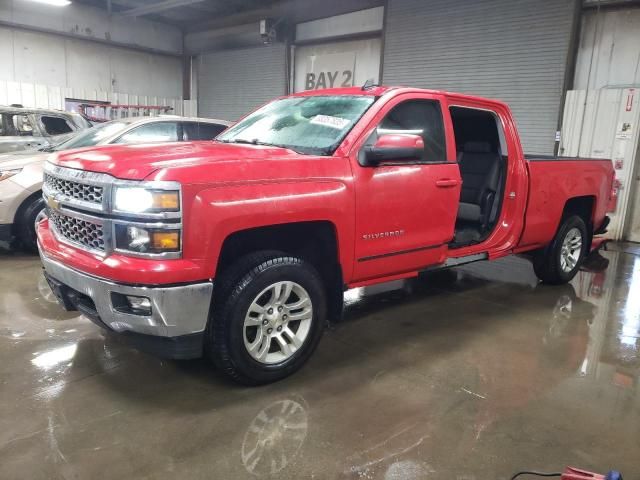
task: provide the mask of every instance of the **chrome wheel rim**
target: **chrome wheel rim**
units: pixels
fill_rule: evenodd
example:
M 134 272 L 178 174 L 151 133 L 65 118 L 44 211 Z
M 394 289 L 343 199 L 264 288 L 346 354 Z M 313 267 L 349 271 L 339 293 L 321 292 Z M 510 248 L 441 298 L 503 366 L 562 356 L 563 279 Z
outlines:
M 244 319 L 243 332 L 244 345 L 248 352 L 254 360 L 264 364 L 271 364 L 280 363 L 290 358 L 301 348 L 309 334 L 313 315 L 313 306 L 308 292 L 299 284 L 289 281 L 281 281 L 273 284 L 261 291 L 254 299 L 250 305 Z
M 579 229 L 574 227 L 567 232 L 563 241 L 561 248 L 560 265 L 563 272 L 568 273 L 574 270 L 579 260 L 581 255 L 583 242 L 582 235 Z

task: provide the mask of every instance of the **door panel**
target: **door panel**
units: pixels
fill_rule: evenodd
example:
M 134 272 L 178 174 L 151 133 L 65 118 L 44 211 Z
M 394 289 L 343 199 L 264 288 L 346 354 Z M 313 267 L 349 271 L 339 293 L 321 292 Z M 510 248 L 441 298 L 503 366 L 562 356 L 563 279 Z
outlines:
M 354 159 L 354 171 L 356 191 L 356 226 L 354 280 L 361 280 L 417 270 L 429 265 L 444 262 L 447 250 L 447 244 L 453 237 L 461 185 L 457 163 L 447 160 L 445 144 L 444 123 L 437 128 L 427 127 L 424 138 L 427 147 L 425 161 L 409 163 L 400 161 L 374 167 L 362 166 Z M 375 141 L 378 130 L 388 132 L 390 128 L 406 128 L 415 131 L 417 126 L 396 118 L 396 123 L 386 121 L 394 115 L 394 108 L 413 101 L 417 98 L 433 103 L 437 101 L 427 95 L 404 100 L 400 96 L 379 114 L 380 121 L 372 127 L 365 145 Z M 435 151 L 441 151 L 441 156 L 434 158 Z M 434 137 L 440 137 L 441 141 L 434 142 Z M 433 145 L 442 143 L 439 149 Z

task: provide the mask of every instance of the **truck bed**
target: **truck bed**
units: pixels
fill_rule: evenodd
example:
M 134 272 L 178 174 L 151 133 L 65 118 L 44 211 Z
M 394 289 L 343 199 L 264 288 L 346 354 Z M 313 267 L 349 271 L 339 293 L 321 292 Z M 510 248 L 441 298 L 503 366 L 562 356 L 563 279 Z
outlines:
M 594 161 L 598 161 L 611 162 L 611 159 L 606 159 L 586 157 L 570 157 L 550 155 L 545 155 L 525 154 L 525 160 L 533 162 L 538 161 Z
M 525 226 L 518 247 L 531 247 L 548 244 L 555 234 L 560 223 L 566 203 L 571 199 L 579 198 L 588 203 L 593 202 L 592 220 L 594 229 L 598 228 L 604 220 L 608 209 L 614 173 L 611 160 L 605 159 L 562 157 L 539 155 L 524 155 L 529 173 L 529 195 L 525 217 Z

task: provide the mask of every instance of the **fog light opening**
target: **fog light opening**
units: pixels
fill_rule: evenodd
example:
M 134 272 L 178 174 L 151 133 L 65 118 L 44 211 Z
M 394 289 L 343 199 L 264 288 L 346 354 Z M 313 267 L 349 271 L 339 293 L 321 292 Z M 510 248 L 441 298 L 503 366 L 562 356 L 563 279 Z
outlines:
M 143 315 L 147 316 L 151 315 L 151 303 L 149 298 L 145 297 L 134 296 L 126 295 L 127 304 L 132 312 L 139 315 Z
M 151 316 L 152 310 L 151 300 L 147 297 L 121 294 L 116 292 L 111 292 L 111 299 L 114 310 L 126 314 L 144 316 Z

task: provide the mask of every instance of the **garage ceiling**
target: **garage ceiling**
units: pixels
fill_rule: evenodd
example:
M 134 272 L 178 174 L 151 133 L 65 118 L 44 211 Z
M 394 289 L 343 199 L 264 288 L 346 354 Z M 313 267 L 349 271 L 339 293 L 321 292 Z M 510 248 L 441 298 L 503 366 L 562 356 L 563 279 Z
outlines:
M 192 30 L 203 23 L 203 19 L 220 18 L 238 15 L 260 9 L 268 8 L 277 3 L 283 2 L 280 0 L 147 0 L 75 0 L 76 3 L 94 6 L 103 9 L 110 9 L 114 13 L 127 16 L 139 17 L 176 26 L 186 31 Z
M 142 18 L 172 25 L 181 28 L 185 33 L 253 22 L 266 17 L 279 18 L 285 16 L 293 21 L 298 22 L 369 8 L 383 4 L 385 0 L 325 0 L 321 2 L 314 0 L 72 0 L 76 3 L 93 6 L 121 15 Z

